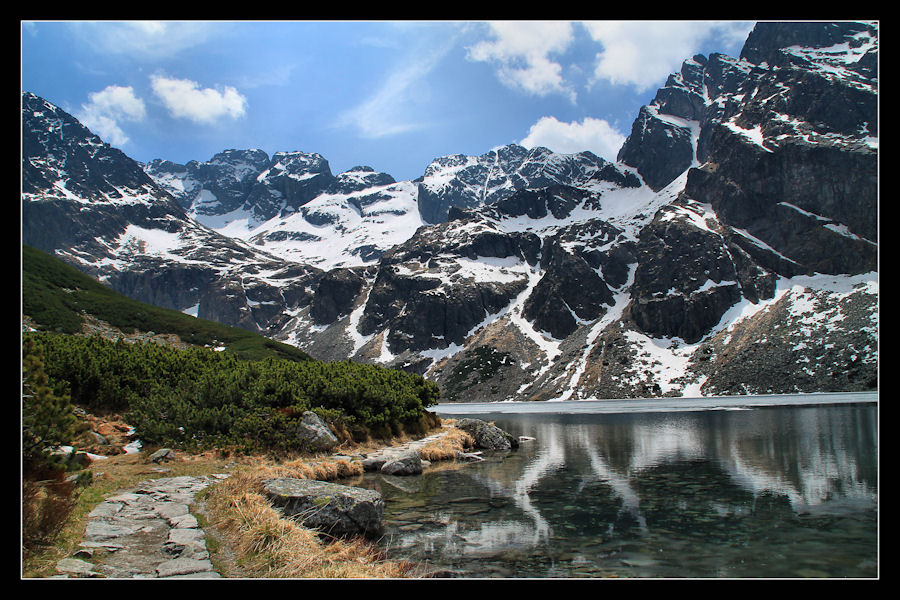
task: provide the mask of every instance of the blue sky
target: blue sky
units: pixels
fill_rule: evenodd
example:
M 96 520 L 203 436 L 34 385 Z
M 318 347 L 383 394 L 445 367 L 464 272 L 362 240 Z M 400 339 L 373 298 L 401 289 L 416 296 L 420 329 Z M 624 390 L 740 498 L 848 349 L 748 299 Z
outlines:
M 402 180 L 419 177 L 434 157 L 455 154 L 479 155 L 504 144 L 543 145 L 561 153 L 590 150 L 612 161 L 641 106 L 650 102 L 665 78 L 693 54 L 719 52 L 737 57 L 753 23 L 730 21 L 590 21 L 372 21 L 81 22 L 22 22 L 22 90 L 32 92 L 70 112 L 106 141 L 140 162 L 162 157 L 179 163 L 207 159 L 227 148 L 260 148 L 269 153 L 298 150 L 323 154 L 335 175 L 356 165 L 368 165 Z

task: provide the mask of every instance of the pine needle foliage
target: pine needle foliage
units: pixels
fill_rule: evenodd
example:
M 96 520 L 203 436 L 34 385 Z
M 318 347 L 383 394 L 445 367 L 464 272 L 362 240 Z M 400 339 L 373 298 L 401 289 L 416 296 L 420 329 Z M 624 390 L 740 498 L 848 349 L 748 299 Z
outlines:
M 51 385 L 51 379 L 45 371 L 43 358 L 40 347 L 35 346 L 33 339 L 27 337 L 23 340 L 22 357 L 22 450 L 23 472 L 26 476 L 34 472 L 39 472 L 49 468 L 62 468 L 61 461 L 51 452 L 59 446 L 69 444 L 75 435 L 76 418 L 69 395 L 64 392 L 64 388 L 61 384 Z
M 122 411 L 145 446 L 162 445 L 187 449 L 230 448 L 246 451 L 304 452 L 295 434 L 303 412 L 311 410 L 336 425 L 338 429 L 388 436 L 417 429 L 427 418 L 426 409 L 438 402 L 440 392 L 436 384 L 414 374 L 378 366 L 349 362 L 296 361 L 283 359 L 243 360 L 232 354 L 202 348 L 176 349 L 149 343 L 112 342 L 101 338 L 48 333 L 27 333 L 22 336 L 45 356 L 47 373 L 52 379 L 68 382 L 72 402 L 92 409 Z

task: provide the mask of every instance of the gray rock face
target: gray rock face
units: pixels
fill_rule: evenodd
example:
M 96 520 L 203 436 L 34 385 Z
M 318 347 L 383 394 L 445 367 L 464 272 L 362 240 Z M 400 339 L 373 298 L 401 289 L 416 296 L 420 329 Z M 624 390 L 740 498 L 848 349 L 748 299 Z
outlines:
M 335 180 L 332 184 L 328 191 L 343 194 L 348 194 L 370 188 L 388 185 L 396 182 L 394 178 L 389 174 L 375 171 L 372 167 L 366 166 L 355 166 L 347 171 L 336 176 Z
M 461 268 L 455 256 L 474 259 L 485 256 L 536 260 L 536 236 L 505 233 L 484 224 L 458 220 L 422 228 L 408 241 L 397 246 L 383 256 L 360 322 L 359 332 L 365 336 L 389 327 L 388 344 L 393 353 L 431 348 L 437 340 L 442 340 L 444 348 L 451 343 L 463 344 L 468 332 L 489 314 L 499 311 L 528 284 L 523 277 L 504 281 L 485 281 Z
M 265 481 L 264 486 L 265 493 L 273 505 L 281 508 L 284 516 L 294 518 L 302 522 L 304 526 L 337 536 L 377 536 L 381 531 L 384 505 L 380 492 L 328 482 L 290 478 L 280 478 Z
M 310 449 L 314 451 L 326 451 L 335 447 L 340 442 L 324 421 L 312 411 L 307 411 L 303 413 L 301 421 L 297 427 L 297 438 Z
M 545 270 L 545 274 L 538 283 L 524 305 L 523 316 L 534 323 L 536 327 L 551 334 L 558 339 L 562 339 L 574 332 L 577 327 L 576 318 L 587 320 L 595 319 L 603 315 L 607 306 L 613 303 L 612 293 L 604 281 L 585 260 L 564 250 L 557 240 L 551 240 L 544 244 L 541 265 Z
M 474 439 L 474 447 L 489 450 L 508 450 L 518 448 L 519 442 L 517 438 L 497 427 L 482 420 L 469 418 L 458 419 L 455 425 L 458 428 L 470 434 Z
M 313 295 L 310 307 L 310 316 L 315 324 L 326 324 L 334 322 L 339 316 L 347 314 L 365 282 L 365 278 L 354 269 L 335 269 L 326 273 L 319 279 L 315 294 Z
M 527 149 L 514 143 L 476 157 L 455 155 L 436 158 L 426 169 L 418 189 L 418 200 L 421 217 L 428 223 L 434 224 L 446 221 L 451 207 L 470 209 L 495 203 L 519 190 L 528 188 L 536 189 L 559 184 L 575 185 L 586 183 L 594 178 L 625 177 L 623 173 L 601 158 L 588 151 L 572 154 L 559 154 L 542 147 Z
M 655 107 L 641 107 L 639 114 L 632 127 L 632 131 L 617 156 L 618 160 L 626 164 L 636 167 L 647 185 L 654 190 L 660 190 L 691 166 L 695 153 L 691 128 L 673 123 L 670 119 L 661 118 Z
M 257 182 L 247 195 L 244 205 L 245 210 L 250 211 L 258 222 L 262 222 L 278 215 L 294 212 L 327 189 L 335 182 L 328 163 L 320 154 L 301 152 L 277 152 L 273 156 L 269 167 L 257 176 Z

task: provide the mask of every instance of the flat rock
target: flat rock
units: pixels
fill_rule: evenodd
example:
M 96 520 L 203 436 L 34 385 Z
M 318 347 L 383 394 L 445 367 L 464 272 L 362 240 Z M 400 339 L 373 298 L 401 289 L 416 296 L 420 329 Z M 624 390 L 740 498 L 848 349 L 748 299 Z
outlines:
M 278 478 L 264 481 L 264 490 L 270 502 L 274 505 L 280 507 L 284 516 L 294 518 L 301 522 L 304 526 L 338 536 L 364 535 L 368 536 L 380 534 L 382 530 L 381 521 L 385 505 L 378 491 L 326 482 L 292 478 Z
M 87 524 L 85 532 L 85 539 L 88 541 L 102 541 L 127 536 L 133 534 L 135 530 L 126 526 L 113 524 L 100 521 L 92 521 Z
M 167 560 L 159 564 L 156 568 L 157 577 L 168 577 L 193 574 L 208 571 L 213 571 L 212 563 L 207 559 L 175 558 L 176 559 Z
M 183 528 L 187 529 L 198 528 L 199 524 L 196 518 L 190 514 L 186 514 L 173 517 L 168 519 L 169 525 L 174 528 Z
M 91 518 L 98 517 L 110 517 L 121 511 L 123 507 L 122 503 L 106 501 L 97 505 L 87 516 Z
M 96 576 L 100 574 L 94 571 L 94 565 L 89 562 L 75 558 L 67 558 L 59 561 L 56 566 L 58 572 L 63 573 L 68 573 L 80 575 Z
M 165 519 L 169 519 L 189 514 L 189 508 L 187 504 L 173 503 L 167 503 L 169 502 L 159 504 L 154 507 L 154 511 L 161 517 Z

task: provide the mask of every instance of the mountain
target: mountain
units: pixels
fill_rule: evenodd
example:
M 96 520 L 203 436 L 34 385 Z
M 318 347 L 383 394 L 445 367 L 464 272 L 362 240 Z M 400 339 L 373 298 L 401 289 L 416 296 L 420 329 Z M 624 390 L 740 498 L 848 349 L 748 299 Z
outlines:
M 260 332 L 257 322 L 271 319 L 273 298 L 309 298 L 308 283 L 320 274 L 314 267 L 288 263 L 241 240 L 222 235 L 191 219 L 175 198 L 157 185 L 136 162 L 102 141 L 66 112 L 31 93 L 22 93 L 23 174 L 22 193 L 22 242 L 57 256 L 127 296 L 161 307 L 184 311 L 199 317 Z
M 160 160 L 138 166 L 43 100 L 23 93 L 23 177 L 24 240 L 56 254 L 128 295 L 262 333 L 323 359 L 374 362 L 421 373 L 438 382 L 449 400 L 559 399 L 859 390 L 877 387 L 878 333 L 878 27 L 864 23 L 758 23 L 737 59 L 720 54 L 690 57 L 640 112 L 614 164 L 585 151 L 571 155 L 510 144 L 478 156 L 437 157 L 415 181 L 399 181 L 364 166 L 333 176 L 324 157 L 312 153 L 227 150 L 205 163 L 176 164 Z M 53 135 L 54 123 L 65 121 L 64 135 Z M 38 224 L 58 221 L 52 230 Z

